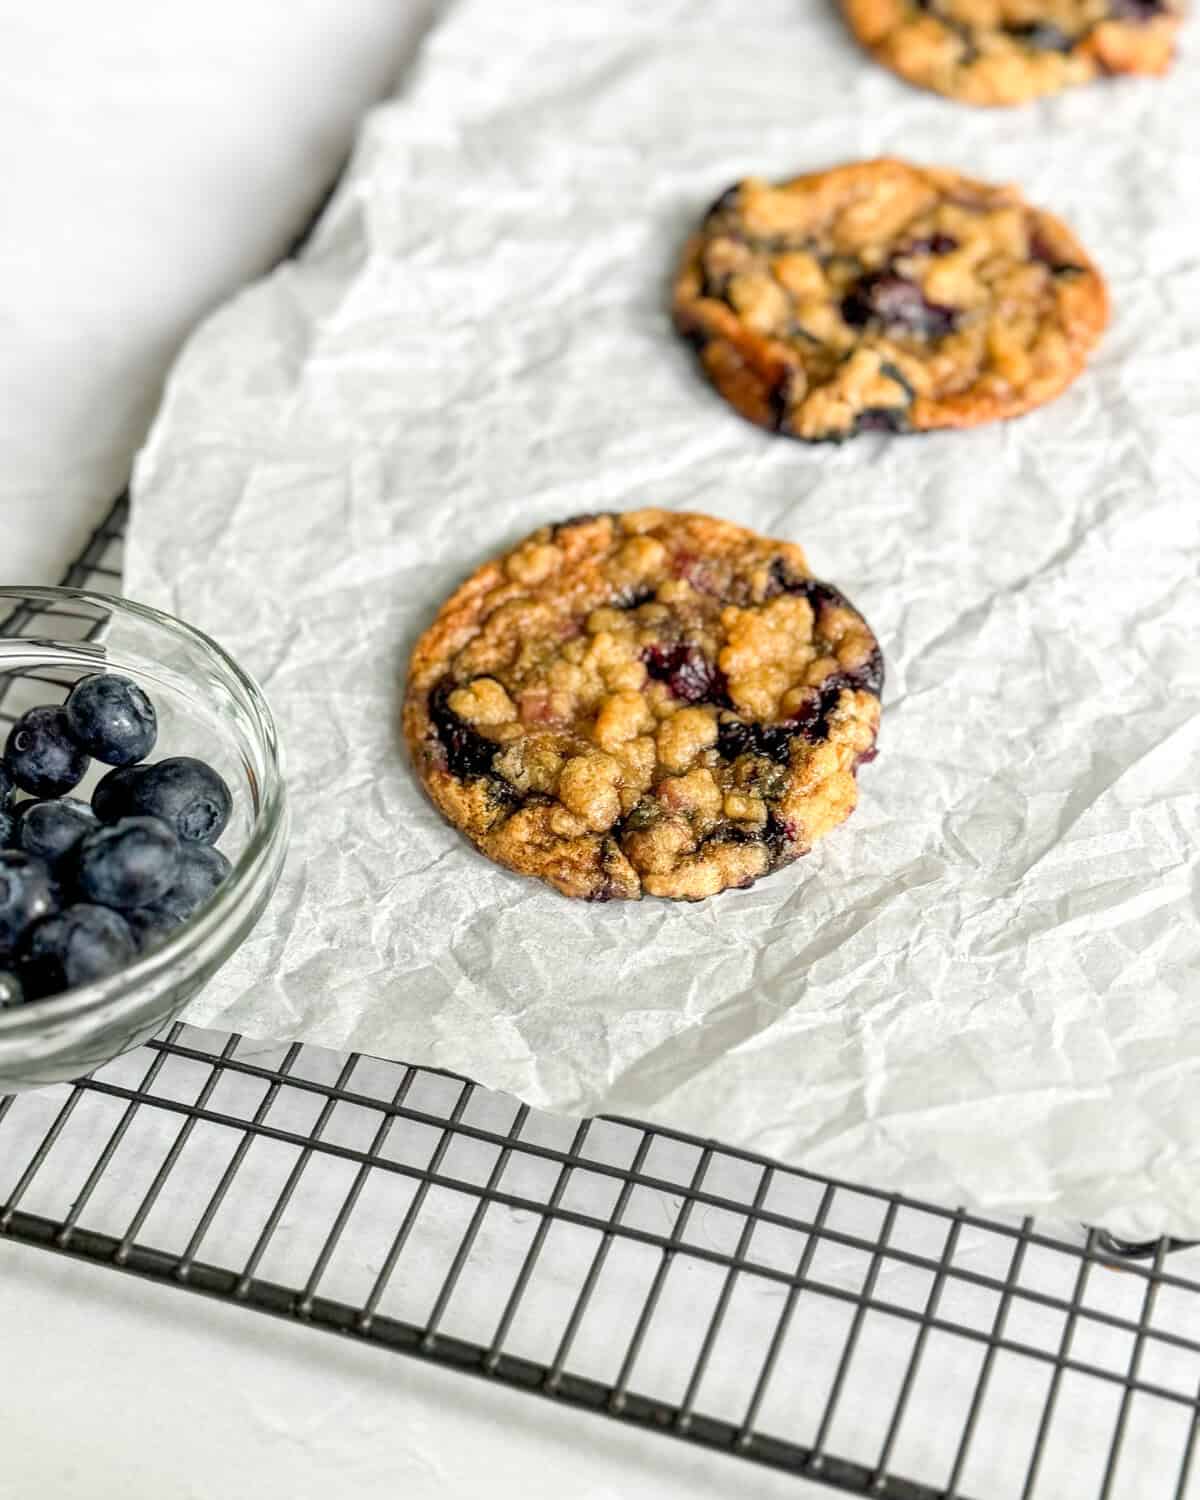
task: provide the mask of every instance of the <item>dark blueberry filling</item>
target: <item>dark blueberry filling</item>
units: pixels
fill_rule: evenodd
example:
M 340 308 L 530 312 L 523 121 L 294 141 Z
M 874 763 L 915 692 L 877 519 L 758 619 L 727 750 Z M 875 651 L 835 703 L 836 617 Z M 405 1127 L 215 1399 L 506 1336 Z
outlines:
M 681 643 L 672 647 L 650 646 L 643 653 L 642 659 L 652 680 L 666 682 L 673 696 L 689 704 L 707 702 L 728 704 L 728 688 L 724 673 L 697 646 Z
M 959 241 L 946 233 L 936 232 L 929 236 L 918 238 L 906 244 L 897 252 L 897 256 L 905 256 L 926 254 L 938 256 L 949 254 L 958 248 Z
M 723 825 L 714 830 L 703 842 L 742 845 L 758 844 L 764 841 L 763 831 L 756 825 L 748 825 L 732 823 Z
M 702 294 L 707 298 L 727 301 L 726 294 L 729 279 L 727 275 L 715 276 L 705 267 L 703 271 Z
M 847 675 L 849 680 L 848 685 L 858 690 L 870 692 L 881 697 L 885 681 L 885 666 L 881 650 L 876 646 L 865 664 Z
M 777 862 L 787 846 L 795 841 L 796 831 L 793 825 L 780 818 L 775 811 L 770 810 L 764 836 L 773 863 Z
M 818 579 L 796 577 L 782 558 L 774 558 L 768 570 L 768 583 L 767 598 L 782 593 L 800 594 L 807 598 L 816 617 L 824 604 L 836 608 L 853 608 L 845 596 L 833 585 Z
M 499 747 L 479 733 L 456 714 L 449 706 L 449 698 L 458 686 L 448 677 L 442 679 L 429 696 L 429 713 L 438 738 L 446 753 L 448 770 L 456 777 L 466 778 L 492 775 L 493 761 Z
M 955 309 L 929 302 L 916 282 L 892 272 L 880 272 L 866 275 L 853 285 L 842 301 L 841 312 L 846 323 L 854 327 L 862 327 L 874 322 L 932 339 L 943 338 L 954 330 L 959 316 Z
M 880 367 L 880 373 L 900 387 L 904 397 L 903 405 L 870 407 L 859 413 L 854 426 L 854 433 L 873 431 L 900 433 L 910 431 L 909 409 L 916 396 L 916 392 L 900 368 L 890 361 L 882 361 Z
M 821 580 L 795 577 L 782 558 L 775 558 L 770 565 L 767 596 L 782 592 L 802 594 L 808 599 L 816 617 L 823 605 L 857 611 L 843 593 L 834 586 Z M 866 663 L 850 672 L 837 673 L 841 685 L 881 695 L 885 679 L 884 661 L 879 646 L 874 646 Z
M 1029 244 L 1029 252 L 1031 259 L 1047 266 L 1056 275 L 1082 274 L 1084 268 L 1073 263 L 1060 261 L 1044 237 L 1035 229 L 1031 234 Z
M 884 671 L 882 654 L 876 649 L 862 667 L 850 672 L 841 671 L 831 674 L 818 687 L 811 689 L 806 703 L 782 724 L 769 724 L 728 720 L 719 723 L 717 749 L 722 758 L 732 761 L 745 754 L 761 756 L 782 765 L 789 764 L 791 742 L 798 737 L 814 743 L 828 739 L 831 716 L 836 708 L 843 690 L 868 691 L 878 696 L 882 690 Z
M 1071 51 L 1076 41 L 1052 23 L 1038 22 L 1006 28 L 1009 34 L 1032 49 L 1038 51 L 1066 53 Z
M 596 521 L 611 517 L 615 513 L 608 512 L 604 513 L 580 513 L 569 517 L 553 525 L 551 529 L 552 540 L 556 540 L 564 533 L 570 529 Z
M 810 580 L 797 579 L 784 560 L 776 556 L 768 567 L 768 585 L 765 597 L 773 597 L 779 593 L 804 592 L 804 584 Z
M 612 607 L 622 610 L 634 610 L 654 600 L 656 596 L 656 591 L 653 587 L 645 586 L 631 586 L 617 591 L 612 601 Z
M 768 399 L 774 431 L 782 432 L 787 431 L 791 406 L 792 380 L 791 371 L 785 371 L 781 378 L 770 388 Z
M 622 862 L 624 857 L 619 844 L 615 838 L 610 835 L 604 838 L 601 848 L 601 868 L 603 872 L 603 880 L 587 894 L 585 899 L 592 903 L 606 903 L 614 899 L 620 892 L 620 887 L 612 872 L 612 867 Z
M 979 55 L 972 29 L 968 24 L 941 13 L 934 0 L 914 0 L 917 10 L 934 15 L 947 29 L 955 33 L 963 43 L 963 54 L 960 61 L 966 63 L 976 61 Z
M 837 705 L 843 689 L 856 689 L 859 685 L 856 676 L 841 672 L 836 672 L 827 677 L 819 688 L 814 689 L 805 705 L 794 714 L 789 723 L 794 732 L 813 742 L 822 742 L 828 738 L 830 717 Z
M 729 719 L 719 724 L 717 747 L 719 753 L 725 760 L 732 761 L 746 754 L 760 756 L 786 766 L 790 758 L 790 746 L 798 731 L 789 724 L 768 725 Z
M 726 211 L 735 207 L 740 189 L 740 184 L 734 184 L 723 192 L 710 206 L 707 210 L 704 217 L 706 222 Z
M 770 866 L 776 867 L 784 854 L 795 841 L 796 835 L 795 826 L 782 819 L 772 808 L 764 826 L 729 823 L 721 825 L 704 839 L 704 844 L 761 845 L 766 848 Z
M 891 361 L 882 361 L 880 365 L 880 373 L 886 378 L 900 386 L 908 402 L 911 403 L 916 397 L 916 391 L 899 367 Z
M 902 407 L 892 408 L 875 407 L 866 409 L 859 413 L 855 421 L 854 431 L 856 435 L 867 432 L 903 433 L 909 431 L 909 422 L 906 409 Z
M 659 816 L 661 811 L 660 807 L 655 801 L 643 799 L 636 804 L 620 821 L 616 830 L 619 839 L 627 833 L 643 831 L 652 826 Z
M 1109 0 L 1109 15 L 1113 19 L 1143 22 L 1168 12 L 1164 0 Z

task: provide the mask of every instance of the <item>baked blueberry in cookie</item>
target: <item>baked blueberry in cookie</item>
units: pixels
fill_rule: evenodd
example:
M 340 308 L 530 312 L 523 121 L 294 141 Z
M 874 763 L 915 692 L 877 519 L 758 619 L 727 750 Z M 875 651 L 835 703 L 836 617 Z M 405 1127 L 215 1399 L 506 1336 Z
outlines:
M 1107 74 L 1124 73 L 1161 74 L 1170 66 L 1184 0 L 841 0 L 851 30 L 880 62 L 908 81 L 966 103 L 985 106 L 1018 104 Z
M 882 159 L 852 164 L 775 185 L 749 178 L 722 195 L 686 247 L 675 285 L 673 308 L 677 329 L 696 347 L 704 372 L 724 398 L 746 418 L 774 432 L 808 441 L 843 440 L 865 431 L 905 432 L 964 427 L 1018 415 L 1055 398 L 1078 376 L 1108 321 L 1105 281 L 1076 238 L 1058 218 L 1026 203 L 1016 188 L 979 182 L 945 170 Z
M 884 671 L 879 645 L 861 615 L 838 589 L 811 577 L 802 549 L 705 515 L 643 511 L 578 518 L 537 532 L 472 575 L 447 601 L 413 651 L 404 714 L 406 736 L 417 772 L 435 804 L 486 856 L 516 871 L 542 879 L 570 897 L 599 901 L 648 895 L 693 901 L 752 881 L 798 858 L 851 814 L 856 802 L 856 770 L 874 755 Z

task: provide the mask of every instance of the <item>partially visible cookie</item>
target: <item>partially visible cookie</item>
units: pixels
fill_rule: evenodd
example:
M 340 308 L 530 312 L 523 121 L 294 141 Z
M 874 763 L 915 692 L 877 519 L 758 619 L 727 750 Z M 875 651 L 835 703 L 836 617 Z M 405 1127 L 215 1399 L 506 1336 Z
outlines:
M 1184 0 L 841 0 L 852 31 L 880 62 L 912 83 L 969 104 L 988 106 L 1018 104 L 1111 73 L 1162 74 L 1170 65 Z
M 479 568 L 448 600 L 413 651 L 404 714 L 405 733 L 416 769 L 434 803 L 484 854 L 515 871 L 540 878 L 569 896 L 598 901 L 651 895 L 691 901 L 745 885 L 802 855 L 854 810 L 858 764 L 873 758 L 884 670 L 878 643 L 861 616 L 836 588 L 812 578 L 801 549 L 707 516 L 644 510 L 584 517 L 540 529 L 504 556 Z
M 772 185 L 756 178 L 735 185 L 717 201 L 684 251 L 672 303 L 677 328 L 695 344 L 708 379 L 743 416 L 767 429 L 807 441 L 842 440 L 865 430 L 910 431 L 966 427 L 1018 415 L 1053 399 L 1077 377 L 1108 321 L 1108 298 L 1102 276 L 1071 231 L 1057 217 L 1028 205 L 1016 188 L 979 182 L 950 171 L 879 158 Z

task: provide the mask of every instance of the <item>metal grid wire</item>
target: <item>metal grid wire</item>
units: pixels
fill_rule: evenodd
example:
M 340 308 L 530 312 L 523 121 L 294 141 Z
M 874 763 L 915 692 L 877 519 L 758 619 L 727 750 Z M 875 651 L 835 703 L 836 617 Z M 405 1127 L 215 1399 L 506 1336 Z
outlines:
M 742 1151 L 631 1121 L 548 1117 L 450 1074 L 302 1045 L 275 1046 L 180 1025 L 78 1083 L 0 1100 L 0 1235 L 357 1339 L 859 1494 L 906 1500 L 1181 1497 L 1191 1493 L 1200 1406 L 1200 1253 L 1168 1242 L 1124 1247 L 1099 1232 L 995 1221 L 794 1170 Z M 126 502 L 118 501 L 64 581 L 111 590 L 118 585 Z

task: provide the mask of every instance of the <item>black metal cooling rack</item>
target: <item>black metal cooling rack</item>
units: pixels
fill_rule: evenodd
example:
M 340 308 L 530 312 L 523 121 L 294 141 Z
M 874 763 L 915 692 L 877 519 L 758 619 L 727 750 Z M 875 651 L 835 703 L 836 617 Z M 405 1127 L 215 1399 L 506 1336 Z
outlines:
M 540 1114 L 457 1076 L 304 1045 L 276 1046 L 179 1025 L 78 1083 L 0 1100 L 0 1236 L 343 1335 L 855 1494 L 898 1500 L 1133 1500 L 1188 1495 L 1200 1422 L 1200 1254 L 1173 1243 L 1126 1247 L 1100 1233 L 989 1219 L 795 1170 L 720 1144 L 622 1119 L 574 1121 Z M 118 585 L 127 503 L 119 500 L 63 582 L 111 590 Z M 729 1469 L 730 1482 L 753 1494 L 753 1478 Z

